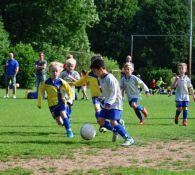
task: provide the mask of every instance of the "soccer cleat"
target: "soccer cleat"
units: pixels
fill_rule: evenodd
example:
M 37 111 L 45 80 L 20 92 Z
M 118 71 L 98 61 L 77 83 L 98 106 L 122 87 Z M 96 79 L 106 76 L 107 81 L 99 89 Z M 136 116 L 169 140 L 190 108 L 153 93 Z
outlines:
M 99 128 L 99 132 L 103 133 L 107 132 L 107 129 L 104 127 L 100 126 Z
M 185 126 L 187 126 L 187 120 L 184 120 L 182 125 Z
M 175 124 L 178 124 L 179 118 L 177 115 L 175 118 Z
M 147 112 L 146 108 L 143 108 L 141 111 L 143 114 L 146 119 L 148 115 L 148 110 Z
M 121 146 L 126 147 L 127 147 L 135 143 L 134 139 L 132 138 L 128 138 L 128 140 L 127 138 L 123 144 L 121 144 Z
M 112 142 L 116 142 L 118 138 L 118 133 L 117 132 L 113 132 Z
M 142 125 L 144 124 L 144 120 L 140 120 L 139 124 Z
M 13 95 L 13 99 L 16 99 L 16 95 Z
M 67 137 L 72 138 L 74 137 L 74 135 L 72 131 L 70 130 L 68 130 L 67 133 Z
M 9 98 L 8 94 L 3 97 L 5 98 Z

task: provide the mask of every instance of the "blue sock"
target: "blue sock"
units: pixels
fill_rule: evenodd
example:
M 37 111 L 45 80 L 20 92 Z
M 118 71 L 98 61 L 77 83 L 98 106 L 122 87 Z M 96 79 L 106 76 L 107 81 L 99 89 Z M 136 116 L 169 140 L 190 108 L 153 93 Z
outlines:
M 142 109 L 143 111 L 143 107 L 140 105 L 138 105 L 137 108 L 137 110 L 141 111 Z
M 122 125 L 119 124 L 114 127 L 116 131 L 117 132 L 125 139 L 130 138 L 130 137 Z
M 180 112 L 177 108 L 176 113 L 176 117 L 180 117 L 179 116 L 181 112 L 181 110 Z
M 100 111 L 96 111 L 95 114 L 96 119 L 98 119 L 99 115 L 100 115 Z
M 187 120 L 188 112 L 188 110 L 183 110 L 183 120 Z
M 70 123 L 69 118 L 63 118 L 63 122 L 66 130 L 70 130 Z
M 141 113 L 140 110 L 136 109 L 134 110 L 138 118 L 138 119 L 143 120 L 144 118 Z
M 112 126 L 110 123 L 111 122 L 105 121 L 104 125 L 102 126 L 104 127 L 111 131 L 115 132 L 116 131 Z

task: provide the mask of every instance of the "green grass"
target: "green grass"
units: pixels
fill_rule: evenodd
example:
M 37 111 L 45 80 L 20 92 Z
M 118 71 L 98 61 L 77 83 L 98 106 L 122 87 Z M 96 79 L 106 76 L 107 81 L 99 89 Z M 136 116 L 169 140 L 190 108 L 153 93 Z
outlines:
M 0 161 L 6 161 L 10 158 L 18 157 L 27 159 L 32 157 L 41 158 L 48 156 L 52 158 L 57 158 L 64 154 L 69 159 L 74 159 L 73 152 L 74 154 L 74 149 L 80 149 L 83 147 L 90 147 L 95 150 L 86 151 L 87 156 L 88 155 L 97 153 L 96 149 L 101 148 L 110 148 L 115 151 L 120 145 L 123 139 L 121 139 L 115 144 L 111 144 L 111 140 L 112 134 L 108 132 L 104 134 L 100 134 L 95 119 L 91 100 L 85 101 L 80 100 L 76 101 L 73 107 L 72 120 L 72 128 L 75 134 L 75 138 L 71 139 L 67 138 L 63 127 L 57 126 L 51 115 L 47 106 L 46 100 L 41 110 L 37 108 L 37 101 L 35 100 L 24 99 L 26 93 L 22 90 L 18 90 L 17 99 L 3 99 L 3 97 L 5 90 L 0 89 L 0 137 Z M 195 103 L 191 100 L 189 108 L 189 125 L 186 127 L 181 126 L 181 119 L 179 125 L 175 125 L 173 119 L 175 112 L 174 96 L 168 97 L 165 95 L 155 95 L 148 98 L 142 95 L 143 100 L 138 101 L 148 109 L 149 113 L 148 118 L 143 126 L 138 125 L 138 120 L 132 110 L 125 101 L 123 114 L 123 118 L 125 121 L 127 131 L 133 136 L 136 142 L 137 146 L 143 146 L 149 143 L 156 141 L 169 142 L 175 140 L 182 140 L 180 141 L 190 140 L 195 141 Z M 91 141 L 86 141 L 82 140 L 79 134 L 82 123 L 91 123 L 95 125 L 97 132 L 97 136 Z M 173 164 L 177 165 L 181 164 L 181 162 L 173 162 Z M 160 145 L 158 149 L 162 149 Z

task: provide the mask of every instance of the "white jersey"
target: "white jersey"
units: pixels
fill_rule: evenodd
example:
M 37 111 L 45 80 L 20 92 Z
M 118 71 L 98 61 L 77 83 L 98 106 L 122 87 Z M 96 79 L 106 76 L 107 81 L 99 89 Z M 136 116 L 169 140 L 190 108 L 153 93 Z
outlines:
M 110 73 L 109 73 L 104 76 L 104 77 L 100 79 L 100 84 L 102 91 L 101 97 L 104 98 L 104 104 L 106 104 L 106 103 L 110 105 L 110 109 L 114 109 L 123 110 L 122 97 L 122 96 L 118 80 Z
M 69 83 L 73 82 L 70 77 L 72 77 L 77 80 L 81 79 L 80 78 L 80 76 L 78 72 L 76 71 L 69 72 L 65 71 L 64 71 L 60 74 L 60 78 L 61 78 L 67 82 Z M 73 95 L 73 99 L 75 99 L 75 86 L 71 86 L 71 88 Z
M 191 81 L 187 75 L 183 75 L 185 76 L 179 78 L 176 82 L 175 86 L 176 90 L 175 93 L 175 97 L 176 101 L 189 101 L 189 90 L 187 89 L 192 87 Z
M 146 84 L 140 79 L 136 76 L 134 75 L 132 75 L 128 78 L 125 77 L 127 76 L 123 76 L 121 80 L 121 88 L 124 89 L 125 89 L 127 95 L 128 101 L 131 101 L 133 97 L 134 98 L 139 98 L 140 96 L 140 87 L 144 89 L 145 92 L 149 92 L 149 90 Z

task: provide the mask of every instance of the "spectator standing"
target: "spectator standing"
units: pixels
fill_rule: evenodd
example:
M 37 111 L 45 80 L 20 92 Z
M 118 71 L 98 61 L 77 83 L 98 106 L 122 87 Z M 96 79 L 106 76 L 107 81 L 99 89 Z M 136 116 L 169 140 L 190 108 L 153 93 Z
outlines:
M 42 52 L 40 52 L 39 55 L 39 59 L 36 61 L 34 66 L 35 66 L 36 83 L 37 92 L 38 94 L 38 89 L 41 82 L 46 80 L 46 75 L 45 75 L 47 64 L 47 62 L 44 57 L 45 57 L 44 53 Z
M 6 96 L 5 94 L 4 98 L 9 98 L 9 86 L 11 85 L 13 88 L 13 98 L 16 98 L 16 76 L 19 70 L 19 64 L 14 58 L 14 54 L 15 53 L 11 52 L 9 54 L 9 60 L 6 62 L 5 67 L 6 71 L 5 72 L 5 80 L 6 92 Z

